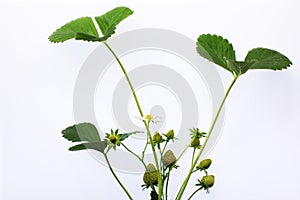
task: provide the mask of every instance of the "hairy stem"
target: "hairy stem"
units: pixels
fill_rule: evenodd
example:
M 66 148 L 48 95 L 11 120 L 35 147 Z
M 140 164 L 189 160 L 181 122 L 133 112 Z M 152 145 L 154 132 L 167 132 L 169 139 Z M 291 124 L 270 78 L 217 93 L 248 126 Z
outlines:
M 154 142 L 153 142 L 150 131 L 148 122 L 145 120 L 143 120 L 143 122 L 145 126 L 147 132 L 147 136 L 150 142 L 151 146 L 151 147 L 155 161 L 156 169 L 157 167 L 158 185 L 158 200 L 161 200 L 162 192 L 163 192 L 163 188 L 161 174 L 160 167 L 157 154 L 155 150 Z M 117 61 L 122 70 L 122 71 L 125 76 L 130 88 L 132 93 L 138 109 L 141 117 L 142 119 L 144 116 L 144 115 L 137 97 L 135 90 L 127 73 L 123 65 L 118 57 L 111 47 L 110 47 L 106 41 L 103 41 L 104 44 L 109 50 Z
M 110 170 L 114 177 L 118 183 L 122 188 L 130 200 L 133 200 L 132 196 L 130 195 L 126 188 L 119 179 L 115 173 L 111 165 L 107 156 L 108 155 L 104 153 L 104 156 Z
M 218 118 L 220 114 L 226 100 L 232 88 L 239 76 L 234 76 L 234 78 L 228 88 L 216 114 L 213 120 L 210 128 L 203 144 L 200 149 L 200 150 L 196 156 L 195 160 L 193 162 L 185 180 L 182 185 L 177 195 L 176 200 L 180 200 L 181 199 L 185 189 L 187 185 L 193 171 L 204 149 L 209 139 L 214 128 Z

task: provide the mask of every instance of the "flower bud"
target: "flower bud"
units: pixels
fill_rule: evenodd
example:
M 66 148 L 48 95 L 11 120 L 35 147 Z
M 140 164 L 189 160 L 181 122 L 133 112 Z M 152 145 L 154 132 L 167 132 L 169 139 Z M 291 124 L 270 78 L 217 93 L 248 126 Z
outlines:
M 200 145 L 200 141 L 199 138 L 195 138 L 197 137 L 193 138 L 190 144 L 191 147 L 198 147 Z
M 157 132 L 155 132 L 155 134 L 153 136 L 153 140 L 155 143 L 159 143 L 163 141 L 163 139 L 161 135 Z
M 152 184 L 152 185 L 156 185 L 158 182 L 157 170 L 156 169 L 154 165 L 152 164 L 148 164 L 146 168 L 147 168 L 146 172 L 144 174 L 143 179 L 144 183 L 148 186 Z
M 197 169 L 204 170 L 208 169 L 210 166 L 212 162 L 212 160 L 210 159 L 205 159 L 201 161 L 197 167 Z
M 173 130 L 169 130 L 166 134 L 167 139 L 170 140 L 174 139 L 174 131 Z
M 174 164 L 176 161 L 177 160 L 174 154 L 171 150 L 167 150 L 162 159 L 162 161 L 164 165 L 164 166 L 168 167 Z
M 212 175 L 205 175 L 207 176 L 203 176 L 201 180 L 201 182 L 204 188 L 206 189 L 211 188 L 214 184 L 214 176 Z

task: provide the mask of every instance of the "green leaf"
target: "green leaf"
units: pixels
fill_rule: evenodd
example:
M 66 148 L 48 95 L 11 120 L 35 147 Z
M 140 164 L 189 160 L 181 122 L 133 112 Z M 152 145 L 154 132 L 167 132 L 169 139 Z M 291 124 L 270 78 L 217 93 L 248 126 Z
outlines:
M 75 38 L 76 39 L 80 39 L 80 36 L 85 35 L 86 39 L 87 37 L 92 38 L 99 38 L 99 36 L 93 21 L 91 17 L 84 17 L 72 21 L 66 24 L 51 34 L 48 39 L 52 42 L 56 43 L 61 42 L 67 41 L 67 40 Z
M 120 137 L 120 141 L 124 141 L 126 139 L 130 136 L 134 134 L 140 133 L 144 133 L 141 131 L 133 131 L 135 132 L 126 133 L 118 134 Z
M 126 7 L 118 7 L 100 16 L 95 17 L 95 19 L 104 37 L 108 38 L 113 34 L 115 33 L 116 26 L 123 20 L 129 16 L 133 14 L 133 11 L 130 9 Z
M 104 153 L 104 151 L 107 146 L 107 142 L 105 139 L 104 141 L 98 142 L 84 143 L 73 146 L 69 148 L 69 151 L 77 151 L 81 150 L 92 149 L 98 151 L 102 153 Z
M 220 36 L 208 34 L 203 34 L 198 37 L 197 44 L 197 48 L 196 48 L 199 55 L 220 66 L 231 72 L 233 71 L 228 67 L 226 60 L 236 60 L 235 56 L 235 52 L 231 43 L 226 39 Z
M 238 61 L 230 60 L 226 60 L 228 65 L 236 75 L 240 75 L 245 73 L 257 62 L 253 60 L 249 61 Z
M 101 140 L 98 132 L 96 127 L 93 124 L 89 123 L 79 123 L 81 124 L 74 125 L 67 128 L 62 131 L 63 137 L 70 141 L 75 142 L 85 141 L 92 142 L 100 142 Z
M 291 65 L 292 63 L 287 57 L 278 52 L 277 51 L 265 48 L 255 48 L 248 52 L 248 53 L 245 59 L 245 61 L 256 61 L 255 64 L 250 68 L 253 69 L 263 69 L 280 70 L 285 69 Z
M 149 200 L 158 200 L 158 196 L 157 192 L 152 190 L 150 194 L 151 199 Z

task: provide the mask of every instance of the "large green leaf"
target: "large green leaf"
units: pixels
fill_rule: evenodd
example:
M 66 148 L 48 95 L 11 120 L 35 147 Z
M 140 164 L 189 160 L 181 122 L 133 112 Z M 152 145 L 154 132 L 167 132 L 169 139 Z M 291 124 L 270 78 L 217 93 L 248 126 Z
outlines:
M 63 137 L 70 141 L 75 142 L 87 141 L 90 142 L 100 142 L 101 140 L 97 129 L 93 124 L 89 123 L 79 123 L 81 124 L 74 125 L 67 128 L 62 131 Z
M 234 72 L 229 67 L 227 64 L 226 60 L 235 60 L 235 52 L 231 43 L 226 39 L 220 36 L 208 34 L 203 34 L 198 37 L 197 44 L 197 51 L 199 55 L 220 66 L 231 72 Z
M 89 38 L 99 38 L 99 36 L 93 21 L 91 17 L 83 17 L 74 20 L 66 24 L 51 34 L 48 39 L 52 42 L 56 43 L 61 42 L 63 42 L 70 39 L 81 39 L 77 37 L 81 34 L 91 37 Z
M 251 65 L 251 69 L 265 69 L 278 70 L 285 69 L 291 65 L 292 63 L 287 57 L 278 52 L 277 51 L 265 48 L 255 48 L 248 52 L 248 53 L 245 59 L 245 61 L 255 61 L 255 63 L 252 67 Z
M 66 24 L 51 34 L 48 39 L 52 42 L 57 43 L 66 41 L 70 39 L 82 40 L 95 42 L 99 42 L 107 40 L 111 35 L 115 33 L 116 26 L 123 20 L 129 16 L 134 12 L 126 7 L 118 7 L 100 16 L 94 18 L 95 19 L 100 28 L 103 35 L 101 38 L 99 35 L 95 25 L 91 17 L 84 17 L 76 19 Z
M 133 11 L 130 9 L 126 7 L 118 7 L 100 16 L 95 17 L 95 19 L 103 35 L 103 36 L 109 38 L 113 33 L 114 35 L 114 29 L 115 31 L 117 25 L 123 20 L 129 16 L 133 14 Z
M 104 151 L 107 146 L 107 142 L 105 139 L 104 141 L 98 142 L 84 143 L 73 146 L 69 148 L 69 151 L 77 151 L 81 150 L 92 149 L 98 151 L 102 153 L 104 153 Z

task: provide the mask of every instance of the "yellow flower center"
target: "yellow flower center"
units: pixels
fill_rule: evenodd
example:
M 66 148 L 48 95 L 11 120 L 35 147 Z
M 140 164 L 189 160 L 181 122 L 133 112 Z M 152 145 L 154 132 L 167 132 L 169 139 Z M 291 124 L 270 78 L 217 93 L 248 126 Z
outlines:
M 153 118 L 151 114 L 147 114 L 145 117 L 145 120 L 150 121 L 152 121 Z

